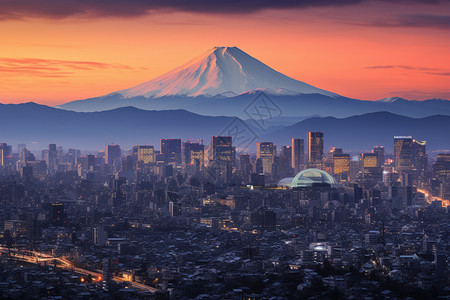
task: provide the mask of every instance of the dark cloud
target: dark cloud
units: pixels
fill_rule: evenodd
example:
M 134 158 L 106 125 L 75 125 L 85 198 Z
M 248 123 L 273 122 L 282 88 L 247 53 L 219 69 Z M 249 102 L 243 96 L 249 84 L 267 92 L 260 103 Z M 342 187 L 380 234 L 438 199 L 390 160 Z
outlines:
M 386 20 L 380 20 L 372 21 L 370 20 L 362 22 L 354 22 L 352 21 L 340 22 L 343 23 L 354 25 L 376 27 L 400 27 L 423 28 L 448 29 L 450 29 L 450 15 L 399 15 L 390 18 Z
M 110 64 L 98 62 L 84 61 L 55 60 L 31 58 L 0 58 L 0 74 L 7 76 L 28 76 L 51 77 L 67 77 L 75 74 L 76 69 L 85 71 L 101 69 L 135 69 L 129 66 L 118 64 Z
M 426 74 L 434 75 L 445 76 L 450 76 L 450 72 L 426 72 Z
M 437 71 L 440 69 L 434 68 L 421 67 L 402 65 L 379 65 L 375 66 L 369 66 L 364 68 L 371 69 L 401 69 L 410 70 L 429 71 Z
M 369 1 L 378 1 L 376 0 L 229 0 L 225 1 L 221 0 L 32 0 L 0 0 L 0 19 L 20 19 L 33 17 L 55 19 L 61 19 L 69 17 L 130 17 L 143 15 L 158 11 L 179 11 L 213 13 L 245 14 L 265 9 L 278 9 L 301 8 L 324 6 L 336 6 L 351 5 Z M 385 2 L 408 3 L 429 3 L 433 4 L 450 1 L 448 0 L 393 0 Z

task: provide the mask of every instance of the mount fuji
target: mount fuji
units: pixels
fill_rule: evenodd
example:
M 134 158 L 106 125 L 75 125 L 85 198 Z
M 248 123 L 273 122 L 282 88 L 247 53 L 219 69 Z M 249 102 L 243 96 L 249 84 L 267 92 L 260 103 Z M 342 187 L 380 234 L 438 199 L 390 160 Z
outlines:
M 99 97 L 73 101 L 55 107 L 61 109 L 82 112 L 102 111 L 131 106 L 147 110 L 171 110 L 182 109 L 198 114 L 214 116 L 235 116 L 243 118 L 247 118 L 246 110 L 262 92 L 278 107 L 283 117 L 320 116 L 346 117 L 354 115 L 382 111 L 413 117 L 424 117 L 437 114 L 450 115 L 450 100 L 434 99 L 422 101 L 412 101 L 400 98 L 392 98 L 375 101 L 367 101 L 348 98 L 313 86 L 289 77 L 278 72 L 236 47 L 214 47 L 201 55 L 165 74 L 131 88 L 117 91 Z

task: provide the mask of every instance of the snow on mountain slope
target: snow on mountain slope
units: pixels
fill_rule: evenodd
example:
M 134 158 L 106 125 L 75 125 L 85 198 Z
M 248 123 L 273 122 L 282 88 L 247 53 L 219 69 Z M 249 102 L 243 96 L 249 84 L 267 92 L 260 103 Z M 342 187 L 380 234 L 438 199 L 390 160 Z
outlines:
M 167 96 L 182 96 L 193 97 L 198 96 L 235 95 L 258 89 L 263 89 L 276 94 L 320 94 L 330 96 L 337 96 L 339 95 L 312 86 L 279 73 L 236 47 L 214 47 L 202 55 L 175 69 L 154 79 L 131 88 L 119 91 L 106 95 L 107 96 L 119 94 L 125 98 L 130 98 L 138 96 L 143 96 L 147 98 L 153 98 Z

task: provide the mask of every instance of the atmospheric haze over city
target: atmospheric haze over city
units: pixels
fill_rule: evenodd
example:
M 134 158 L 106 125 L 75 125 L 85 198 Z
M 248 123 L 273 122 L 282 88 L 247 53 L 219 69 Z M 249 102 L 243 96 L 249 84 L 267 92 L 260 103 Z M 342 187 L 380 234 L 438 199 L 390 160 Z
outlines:
M 450 2 L 445 0 L 427 1 L 336 0 L 238 1 L 164 1 L 0 0 L 0 241 L 0 299 L 228 299 L 255 300 L 272 299 L 450 299 L 450 287 L 450 59 Z

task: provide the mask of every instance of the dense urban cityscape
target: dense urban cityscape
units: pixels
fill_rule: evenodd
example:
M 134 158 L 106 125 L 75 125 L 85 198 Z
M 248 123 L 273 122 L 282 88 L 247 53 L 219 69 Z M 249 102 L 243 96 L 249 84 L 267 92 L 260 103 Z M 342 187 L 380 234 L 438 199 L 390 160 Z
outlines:
M 256 153 L 236 147 L 233 136 L 213 136 L 208 144 L 200 140 L 162 139 L 159 145 L 137 145 L 128 150 L 112 144 L 97 152 L 66 149 L 53 143 L 39 153 L 29 151 L 26 144 L 0 144 L 0 198 L 1 204 L 0 297 L 8 299 L 207 299 L 405 299 L 446 299 L 450 297 L 448 262 L 449 248 L 450 151 L 427 153 L 426 141 L 410 136 L 393 136 L 393 153 L 385 151 L 384 145 L 374 145 L 373 150 L 362 153 L 349 153 L 340 148 L 323 149 L 327 132 L 305 132 L 307 139 L 294 137 L 289 145 L 278 146 L 269 141 L 256 143 Z

